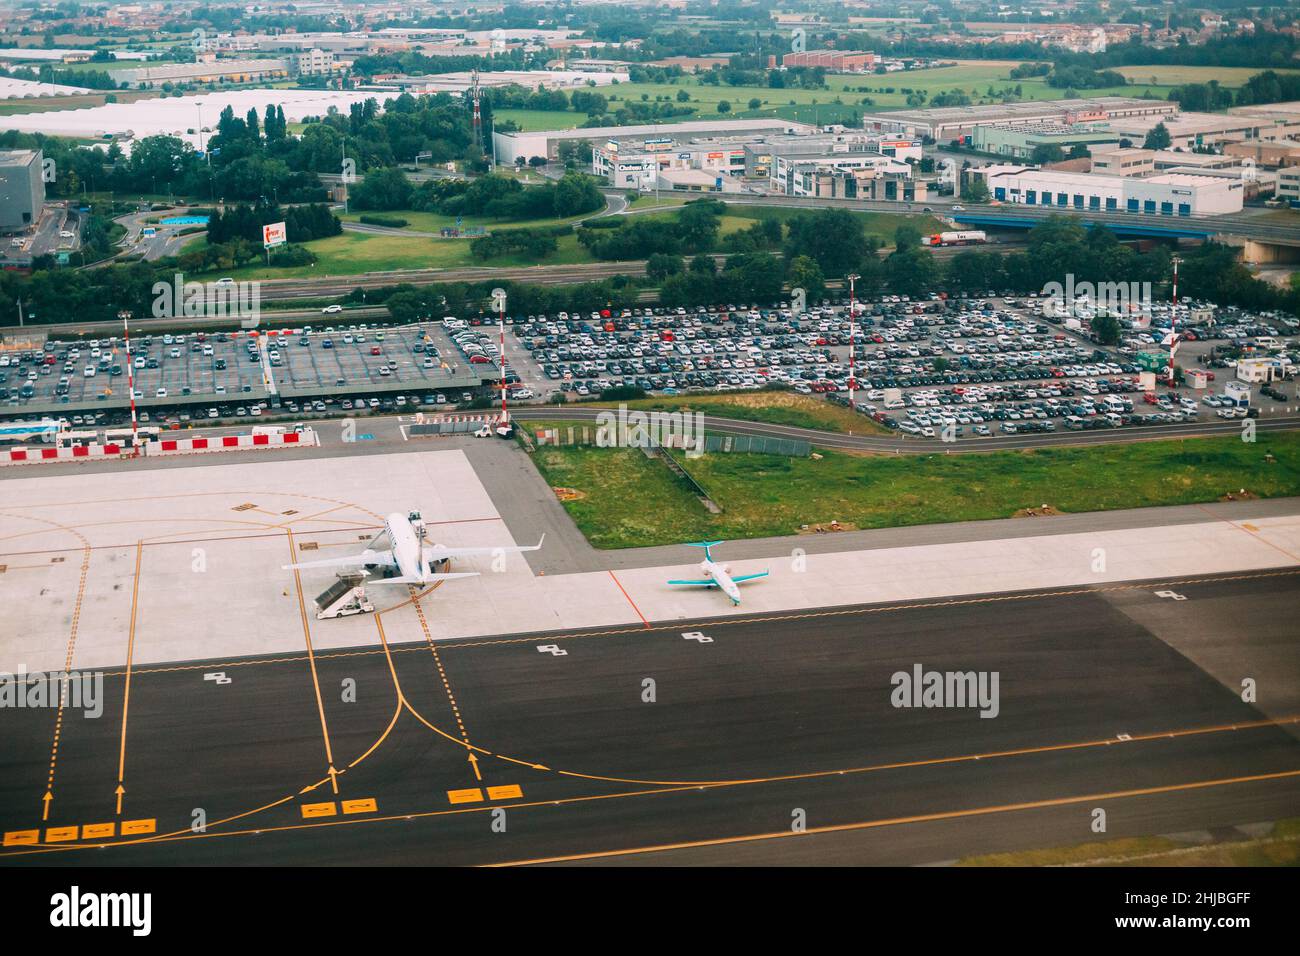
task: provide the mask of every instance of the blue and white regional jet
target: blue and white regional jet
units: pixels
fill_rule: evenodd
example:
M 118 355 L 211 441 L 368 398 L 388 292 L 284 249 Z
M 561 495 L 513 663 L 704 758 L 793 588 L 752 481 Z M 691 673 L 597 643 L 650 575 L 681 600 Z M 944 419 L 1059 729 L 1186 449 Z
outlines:
M 690 547 L 704 548 L 705 558 L 699 566 L 705 578 L 690 580 L 669 580 L 668 584 L 673 585 L 717 588 L 727 595 L 735 606 L 741 603 L 738 584 L 768 576 L 769 571 L 735 577 L 731 576 L 729 568 L 715 563 L 711 555 L 711 547 L 723 544 L 721 540 L 708 542 L 686 543 Z

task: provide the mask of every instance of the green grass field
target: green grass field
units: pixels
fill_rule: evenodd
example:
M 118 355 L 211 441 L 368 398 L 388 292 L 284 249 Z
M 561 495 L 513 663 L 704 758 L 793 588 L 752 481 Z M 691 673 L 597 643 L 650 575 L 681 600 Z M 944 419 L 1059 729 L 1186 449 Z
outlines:
M 890 527 L 1012 517 L 1022 509 L 1049 505 L 1065 513 L 1214 501 L 1243 487 L 1260 498 L 1300 494 L 1300 434 L 1268 434 L 1249 444 L 1234 438 L 1194 439 L 964 455 L 862 456 L 823 450 L 821 460 L 745 454 L 712 454 L 685 463 L 688 471 L 724 509 L 721 515 L 710 515 L 688 491 L 678 486 L 663 466 L 634 450 L 581 447 L 539 448 L 533 458 L 549 485 L 579 489 L 586 497 L 564 504 L 582 531 L 597 548 L 640 547 L 707 538 L 730 539 L 794 534 L 804 525 L 836 521 L 853 528 Z M 1265 463 L 1265 454 L 1272 452 L 1277 461 Z
M 906 107 L 908 94 L 902 90 L 924 91 L 931 97 L 938 93 L 958 90 L 970 95 L 974 102 L 1000 102 L 1003 89 L 1009 92 L 1019 84 L 1023 100 L 1048 100 L 1064 98 L 1066 91 L 1048 86 L 1042 79 L 1011 80 L 1009 72 L 1018 62 L 966 60 L 952 66 L 879 75 L 829 75 L 826 90 L 773 89 L 766 87 L 738 87 L 703 85 L 693 76 L 682 77 L 672 84 L 627 83 L 601 88 L 603 95 L 616 97 L 611 106 L 611 111 L 624 101 L 640 102 L 643 93 L 652 101 L 664 95 L 675 102 L 676 93 L 685 88 L 698 110 L 694 116 L 676 119 L 703 119 L 719 117 L 717 104 L 725 99 L 730 105 L 730 118 L 747 118 L 777 115 L 790 120 L 825 123 L 845 120 L 855 112 Z M 1234 88 L 1262 69 L 1244 68 L 1136 66 L 1118 69 L 1131 80 L 1126 86 L 1082 91 L 1079 95 L 1137 95 L 1148 93 L 1162 99 L 1177 85 L 1216 79 L 1225 87 Z M 549 113 L 545 117 L 574 116 L 574 121 L 550 128 L 573 128 L 583 120 L 577 114 Z M 761 101 L 759 108 L 752 111 L 747 104 L 755 97 Z M 872 104 L 863 104 L 863 98 L 871 98 Z
M 858 413 L 818 398 L 782 390 L 696 395 L 662 396 L 625 402 L 629 409 L 692 412 L 741 420 L 845 433 L 871 433 L 884 434 L 886 430 L 875 422 Z M 617 407 L 600 401 L 595 407 Z
M 1048 849 L 982 855 L 960 859 L 956 865 L 977 867 L 1091 865 L 1208 867 L 1241 866 L 1295 866 L 1300 864 L 1300 818 L 1278 820 L 1271 834 L 1250 839 L 1199 846 L 1161 836 L 1116 839 Z
M 359 222 L 362 215 L 370 215 L 390 219 L 395 218 L 408 220 L 407 229 L 422 232 L 437 232 L 443 228 L 452 228 L 456 226 L 456 217 L 436 213 L 410 210 L 398 210 L 368 213 L 354 211 L 338 215 L 344 222 Z M 598 209 L 593 212 L 566 218 L 551 218 L 522 221 L 503 221 L 481 216 L 462 216 L 462 228 L 481 227 L 497 231 L 521 228 L 534 228 L 574 223 L 598 214 L 603 210 Z
M 572 264 L 592 261 L 575 236 L 559 236 L 557 252 L 540 261 L 519 256 L 502 256 L 485 263 L 471 258 L 468 239 L 436 239 L 346 232 L 339 236 L 309 242 L 303 245 L 319 256 L 315 265 L 282 268 L 251 264 L 234 270 L 216 270 L 237 279 L 252 280 L 322 276 L 344 276 L 397 270 L 438 268 L 442 269 L 484 265 L 507 267 Z

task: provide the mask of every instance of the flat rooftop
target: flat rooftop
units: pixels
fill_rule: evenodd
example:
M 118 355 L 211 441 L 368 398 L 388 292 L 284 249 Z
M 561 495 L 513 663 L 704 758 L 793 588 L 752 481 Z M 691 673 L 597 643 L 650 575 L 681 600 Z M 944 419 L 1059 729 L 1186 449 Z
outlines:
M 811 131 L 815 128 L 810 125 L 778 119 L 750 119 L 719 121 L 693 121 L 659 124 L 502 133 L 495 134 L 503 137 L 524 138 L 541 136 L 556 140 L 568 139 L 615 140 L 646 137 L 680 138 L 680 134 L 704 134 L 721 135 L 746 131 L 799 130 Z

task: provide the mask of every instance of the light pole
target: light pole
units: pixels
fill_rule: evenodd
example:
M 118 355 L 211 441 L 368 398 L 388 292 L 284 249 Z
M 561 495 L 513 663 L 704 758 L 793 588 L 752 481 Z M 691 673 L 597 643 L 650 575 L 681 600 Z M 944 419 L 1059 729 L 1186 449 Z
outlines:
M 847 276 L 850 285 L 850 305 L 849 314 L 850 336 L 849 373 L 848 381 L 849 399 L 849 409 L 855 408 L 855 401 L 856 383 L 855 379 L 856 323 L 856 312 L 855 283 L 861 277 L 857 274 L 851 274 Z
M 132 313 L 128 310 L 123 310 L 118 312 L 118 317 L 122 319 L 124 331 L 124 344 L 126 353 L 127 365 L 129 398 L 132 432 L 132 457 L 139 457 L 138 421 L 135 399 L 134 379 L 133 375 L 134 359 L 130 346 L 129 331 L 129 321 Z
M 1176 323 L 1177 319 L 1176 310 L 1178 303 L 1178 268 L 1182 261 L 1181 256 L 1175 255 L 1170 258 L 1173 269 L 1172 288 L 1171 329 L 1170 346 L 1170 360 L 1169 383 L 1171 388 L 1176 386 L 1175 360 L 1177 341 Z

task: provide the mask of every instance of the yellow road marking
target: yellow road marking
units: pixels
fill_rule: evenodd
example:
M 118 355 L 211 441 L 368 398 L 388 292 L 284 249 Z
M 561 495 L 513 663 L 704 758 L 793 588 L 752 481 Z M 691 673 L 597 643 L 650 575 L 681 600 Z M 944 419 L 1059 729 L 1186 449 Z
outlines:
M 325 748 L 329 776 L 333 793 L 338 794 L 337 775 L 334 763 L 327 721 L 321 693 L 305 603 L 300 571 L 295 569 L 294 576 L 302 627 L 308 655 Z M 292 529 L 286 529 L 291 560 L 294 560 L 294 541 Z
M 337 810 L 336 804 L 332 802 L 326 802 L 322 803 L 306 804 L 301 806 L 301 811 L 303 818 L 331 817 L 336 815 Z
M 452 790 L 447 792 L 448 796 L 449 802 L 453 804 L 459 804 L 475 802 L 481 802 L 484 798 L 481 790 L 477 788 L 469 788 L 471 789 Z
M 100 824 L 87 824 L 82 827 L 82 839 L 110 837 L 115 834 L 116 824 L 112 822 Z
M 50 828 L 46 830 L 46 843 L 64 842 L 77 839 L 79 834 L 79 829 L 76 825 L 68 827 Z
M 501 786 L 487 787 L 488 798 L 492 800 L 519 799 L 523 796 L 521 787 L 516 785 L 505 785 Z
M 125 836 L 130 835 L 153 834 L 156 830 L 156 819 L 141 819 L 143 820 L 123 821 L 121 825 L 121 835 Z
M 33 845 L 39 842 L 39 830 L 25 830 L 23 831 L 13 831 L 5 832 L 3 838 L 3 846 L 18 846 Z
M 344 814 L 351 814 L 377 812 L 377 801 L 373 798 L 366 798 L 364 799 L 349 800 L 342 802 L 342 809 Z
M 143 547 L 143 539 L 136 542 L 136 555 L 129 624 L 128 649 L 124 684 L 123 711 L 120 738 L 119 763 L 116 793 L 116 812 L 120 815 L 122 811 L 122 802 L 125 789 L 123 784 L 125 757 L 127 723 L 133 661 L 134 638 L 136 633 Z
M 787 830 L 731 837 L 531 859 L 491 865 L 496 866 L 514 866 L 566 862 L 765 841 L 791 837 L 843 832 L 1037 809 L 1057 807 L 1104 800 L 1136 797 L 1300 776 L 1300 769 L 1267 774 L 1193 782 L 1105 793 L 1055 798 L 1011 804 L 989 806 L 810 828 L 800 832 Z

